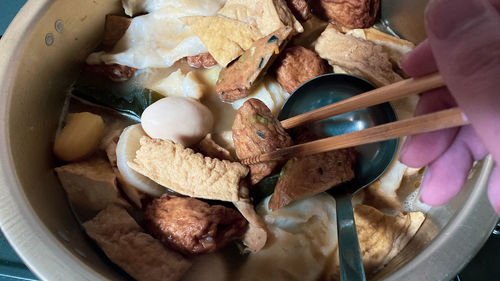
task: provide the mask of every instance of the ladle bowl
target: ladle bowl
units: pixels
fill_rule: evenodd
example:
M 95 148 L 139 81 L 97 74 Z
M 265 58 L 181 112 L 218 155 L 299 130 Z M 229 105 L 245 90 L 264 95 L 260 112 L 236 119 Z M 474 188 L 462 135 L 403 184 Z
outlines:
M 366 280 L 361 259 L 360 249 L 354 221 L 353 207 L 351 202 L 353 194 L 367 186 L 380 177 L 390 165 L 397 151 L 398 145 L 398 138 L 387 141 L 363 145 L 356 147 L 356 162 L 354 179 L 341 185 L 333 187 L 328 192 L 336 199 L 337 225 L 339 244 L 340 266 L 341 280 Z M 277 119 L 283 120 L 351 97 L 371 90 L 375 88 L 370 82 L 352 75 L 342 74 L 326 74 L 310 80 L 295 90 L 283 106 Z M 397 118 L 394 110 L 388 102 L 378 105 L 335 116 L 305 125 L 319 137 L 327 137 L 339 135 L 395 121 Z

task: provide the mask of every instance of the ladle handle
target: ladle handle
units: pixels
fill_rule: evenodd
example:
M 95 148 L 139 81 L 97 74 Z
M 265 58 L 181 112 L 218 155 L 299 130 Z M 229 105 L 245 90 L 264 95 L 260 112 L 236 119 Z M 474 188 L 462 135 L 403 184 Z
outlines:
M 428 90 L 441 87 L 445 85 L 443 78 L 439 73 L 435 73 L 416 78 L 412 78 L 404 80 L 361 94 L 352 97 L 323 107 L 289 118 L 280 122 L 283 128 L 287 129 L 295 127 L 334 116 L 364 108 L 405 97 L 414 94 L 424 92 Z
M 335 196 L 336 205 L 337 221 L 338 244 L 339 250 L 340 272 L 340 281 L 364 281 L 366 280 L 359 243 L 358 237 L 355 224 L 353 208 L 351 200 L 352 200 L 352 195 L 348 193 L 340 194 Z

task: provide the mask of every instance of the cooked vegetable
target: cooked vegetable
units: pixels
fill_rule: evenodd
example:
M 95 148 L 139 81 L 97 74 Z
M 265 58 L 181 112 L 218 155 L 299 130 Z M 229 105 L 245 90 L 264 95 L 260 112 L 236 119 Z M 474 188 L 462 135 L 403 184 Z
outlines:
M 144 110 L 150 105 L 165 96 L 152 90 L 130 85 L 116 86 L 98 86 L 94 84 L 80 84 L 76 83 L 71 90 L 72 95 L 90 102 L 122 112 L 127 113 L 139 118 Z
M 73 161 L 84 158 L 84 157 L 89 155 L 96 150 L 102 137 L 105 126 L 104 122 L 100 116 L 89 112 L 82 112 L 68 115 L 66 126 L 62 130 L 60 134 L 56 138 L 53 151 L 57 158 L 66 161 Z
M 139 141 L 141 137 L 146 136 L 146 134 L 138 123 L 125 128 L 120 136 L 118 143 L 116 147 L 117 166 L 122 176 L 125 181 L 141 191 L 153 197 L 157 197 L 167 192 L 167 189 L 148 178 L 136 172 L 129 167 L 127 163 L 128 161 L 132 161 L 135 157 L 135 153 L 140 147 Z

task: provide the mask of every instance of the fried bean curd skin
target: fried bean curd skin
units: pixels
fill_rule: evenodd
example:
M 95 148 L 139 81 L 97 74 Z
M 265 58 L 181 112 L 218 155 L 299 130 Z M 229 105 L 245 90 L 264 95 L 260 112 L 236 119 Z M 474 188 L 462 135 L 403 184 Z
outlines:
M 187 62 L 190 67 L 197 68 L 209 68 L 214 66 L 217 65 L 217 62 L 210 53 L 206 52 L 202 53 L 195 56 L 190 56 L 186 57 Z
M 186 197 L 163 196 L 160 198 L 154 199 L 152 203 L 146 207 L 144 218 L 146 230 L 168 247 L 187 255 L 192 255 L 209 253 L 224 247 L 227 241 L 233 237 L 241 237 L 245 232 L 247 228 L 247 222 L 239 212 L 233 209 L 219 205 L 215 205 L 211 206 L 207 203 L 194 198 Z
M 301 46 L 294 46 L 285 49 L 280 55 L 275 64 L 274 69 L 277 80 L 288 93 L 292 93 L 294 90 L 307 81 L 315 77 L 328 73 L 328 68 L 324 60 L 313 51 Z
M 336 22 L 348 28 L 367 28 L 372 26 L 376 19 L 380 5 L 380 0 L 311 0 L 311 5 L 314 13 L 325 20 L 332 22 Z
M 288 27 L 283 27 L 267 36 L 255 41 L 250 48 L 241 55 L 238 60 L 229 65 L 220 72 L 218 80 L 216 84 L 216 92 L 221 100 L 227 102 L 233 102 L 237 100 L 248 96 L 251 92 L 252 86 L 256 84 L 256 80 L 265 74 L 268 68 L 276 58 L 281 48 L 285 46 L 288 38 L 292 32 L 292 28 Z
M 379 87 L 393 83 L 402 80 L 401 76 L 393 71 L 393 66 L 390 60 L 389 54 L 383 50 L 382 46 L 376 44 L 372 42 L 339 32 L 334 26 L 330 24 L 316 41 L 315 50 L 320 56 L 328 61 L 330 65 L 340 67 L 347 73 L 365 78 Z
M 252 156 L 272 151 L 292 145 L 292 139 L 283 128 L 278 120 L 273 116 L 271 112 L 263 102 L 257 99 L 249 99 L 238 109 L 232 129 L 233 137 L 236 153 L 239 159 L 243 159 Z M 255 184 L 271 173 L 280 162 L 274 161 L 250 165 L 250 176 L 251 184 Z
M 301 157 L 290 158 L 282 169 L 277 183 L 274 192 L 269 201 L 268 208 L 274 211 L 297 200 L 314 196 L 335 186 L 348 181 L 354 178 L 354 168 L 356 157 L 354 148 L 347 148 Z M 292 130 L 292 134 L 296 143 L 304 143 L 319 139 L 316 135 L 304 127 L 299 127 Z
M 150 235 L 143 232 L 141 228 L 127 212 L 124 208 L 114 205 L 110 205 L 91 220 L 87 221 L 83 225 L 87 233 L 101 248 L 108 258 L 135 279 L 139 281 L 179 281 L 191 266 L 191 262 L 178 253 L 165 247 L 157 240 Z
M 127 163 L 131 168 L 158 183 L 180 194 L 193 197 L 208 199 L 234 202 L 240 200 L 240 182 L 248 175 L 248 168 L 240 163 L 206 157 L 199 153 L 195 153 L 192 149 L 186 148 L 180 144 L 167 140 L 153 139 L 145 136 L 140 139 L 140 148 L 136 153 L 136 159 Z

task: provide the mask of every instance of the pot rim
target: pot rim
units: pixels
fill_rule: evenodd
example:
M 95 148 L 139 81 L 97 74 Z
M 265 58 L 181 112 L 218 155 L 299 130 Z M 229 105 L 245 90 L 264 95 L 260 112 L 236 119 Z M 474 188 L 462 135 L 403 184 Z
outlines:
M 43 280 L 67 280 L 69 275 L 73 280 L 105 280 L 105 277 L 81 261 L 58 240 L 47 228 L 30 205 L 22 189 L 18 188 L 21 184 L 14 167 L 8 132 L 10 120 L 8 106 L 12 98 L 14 70 L 19 62 L 15 59 L 26 43 L 26 38 L 18 35 L 31 33 L 38 21 L 55 1 L 51 0 L 39 1 L 28 1 L 19 12 L 0 41 L 0 189 L 0 227 L 11 245 L 33 273 Z M 496 214 L 489 204 L 486 194 L 489 176 L 494 164 L 490 156 L 483 163 L 475 187 L 465 205 L 448 223 L 435 239 L 416 257 L 384 280 L 449 280 L 476 254 L 489 236 L 498 218 Z M 446 269 L 453 268 L 450 273 L 443 271 L 443 260 L 447 262 Z

